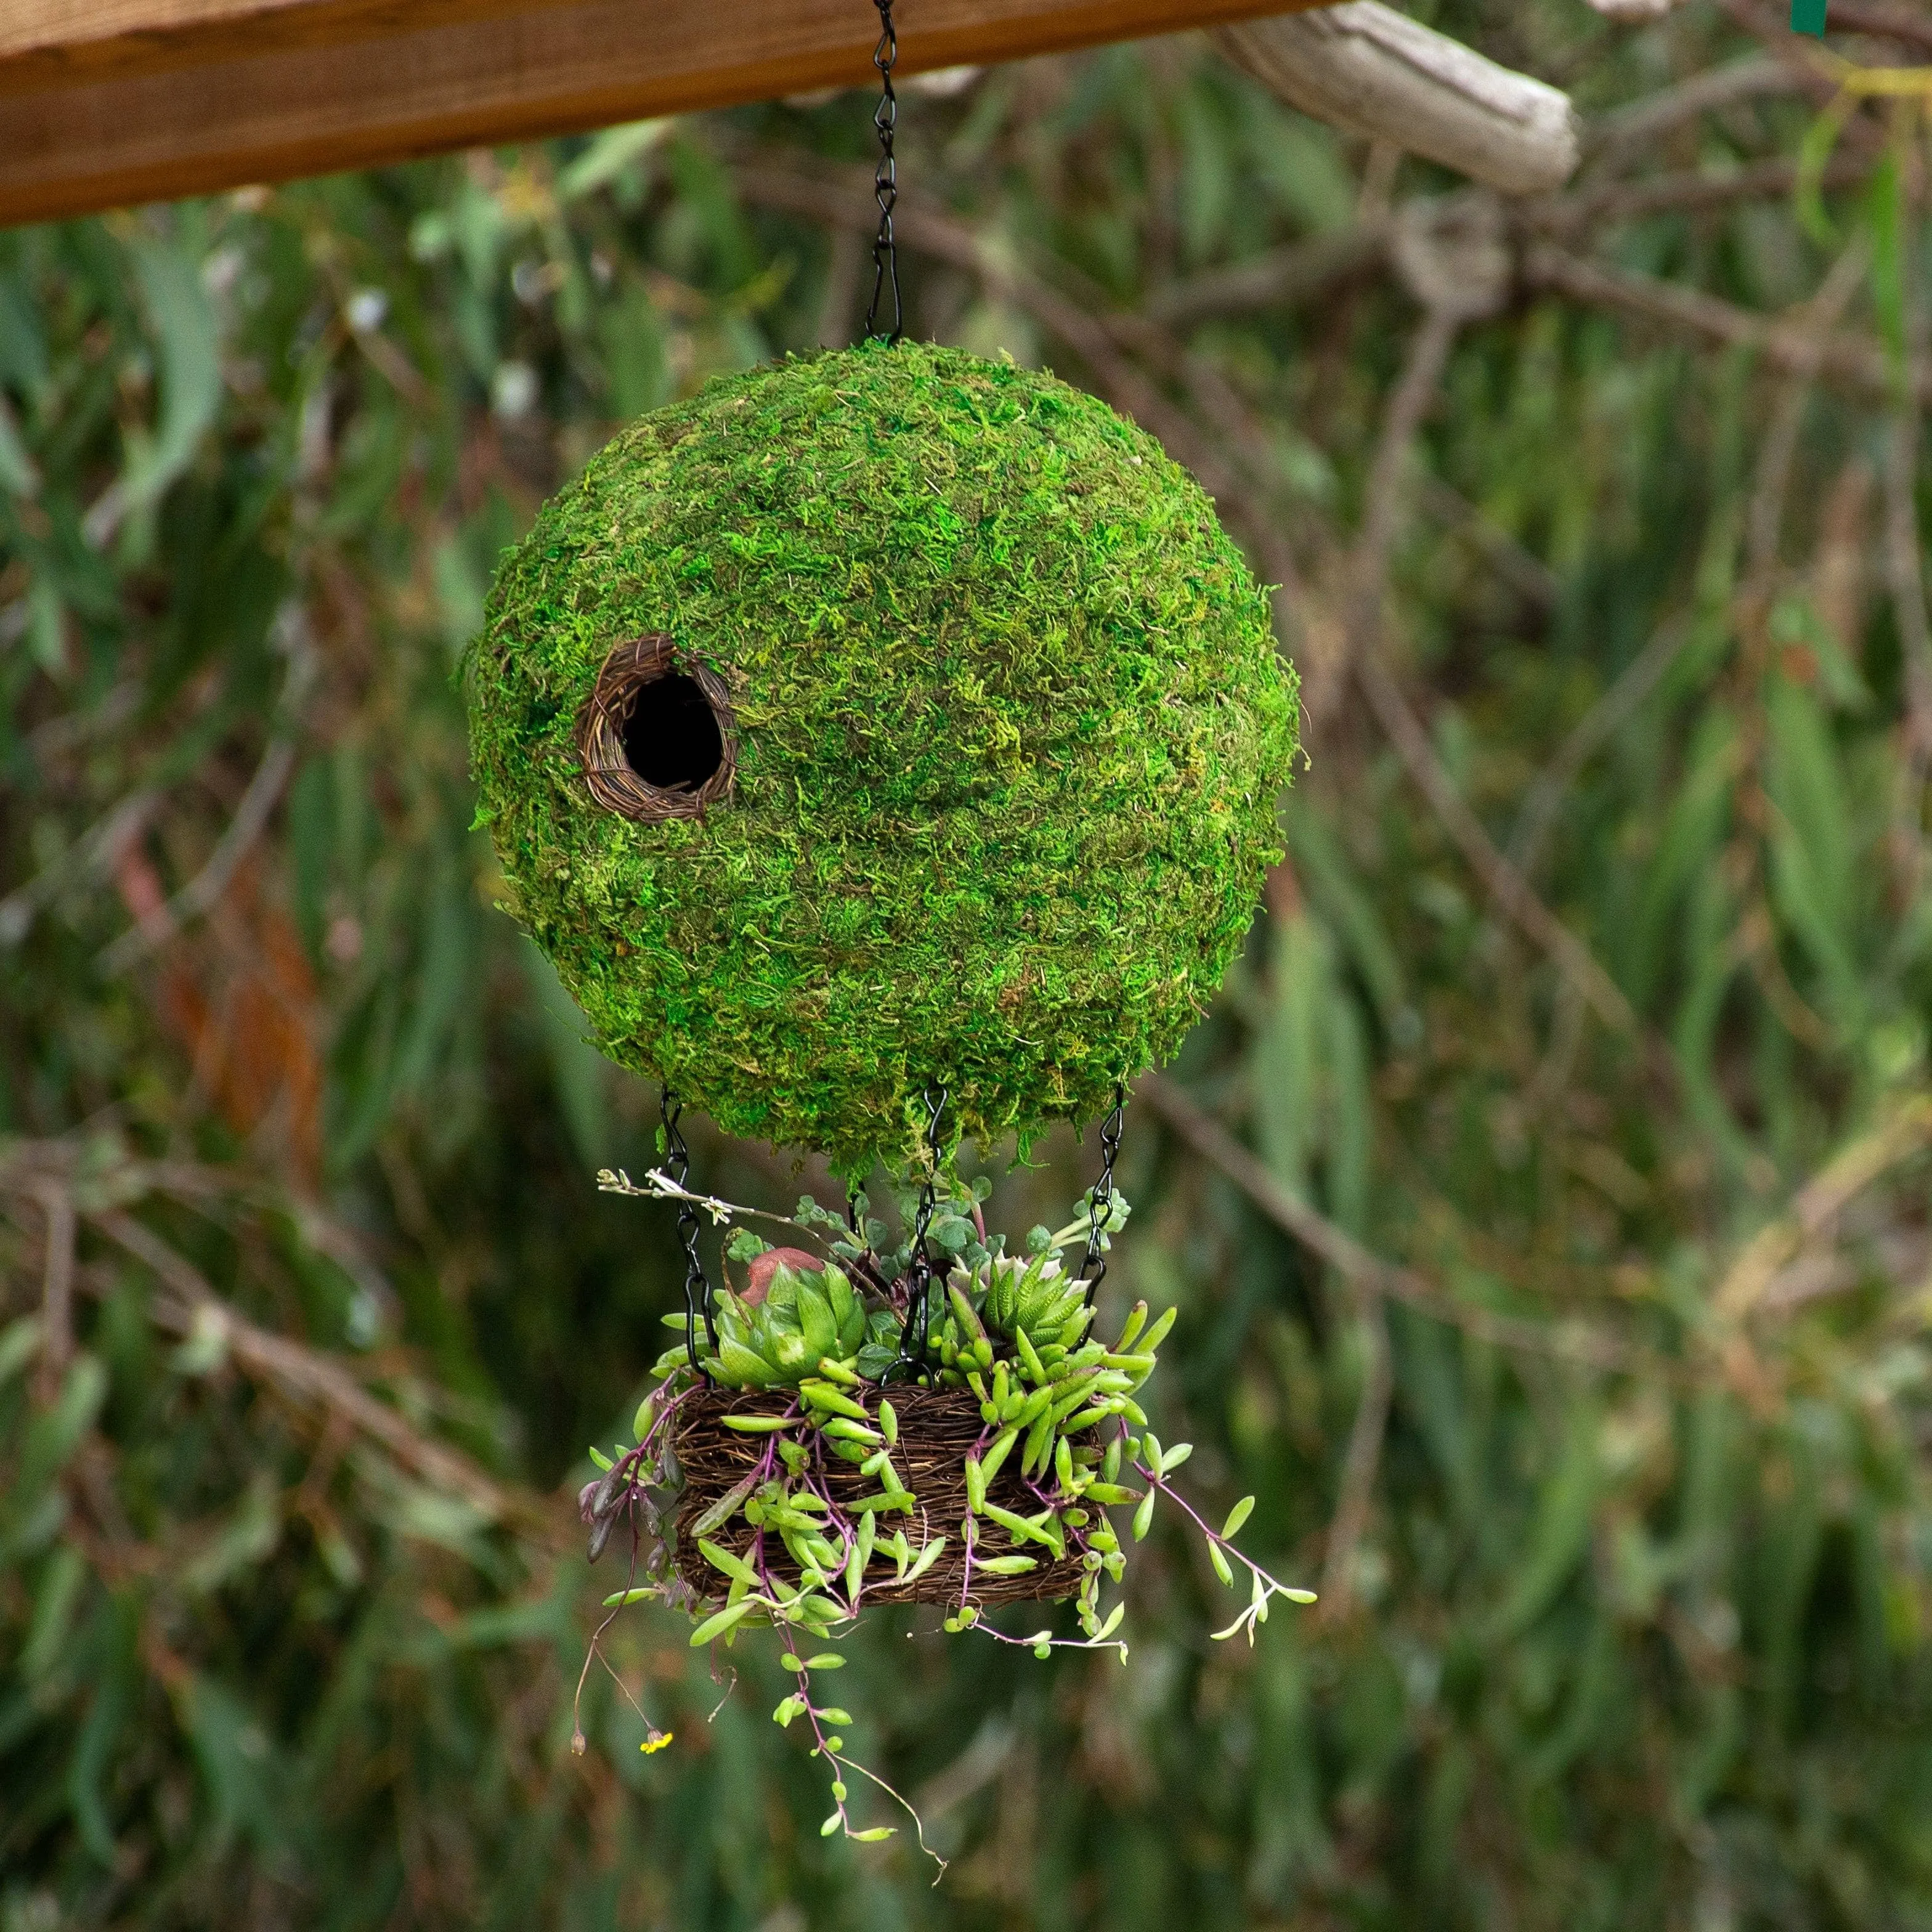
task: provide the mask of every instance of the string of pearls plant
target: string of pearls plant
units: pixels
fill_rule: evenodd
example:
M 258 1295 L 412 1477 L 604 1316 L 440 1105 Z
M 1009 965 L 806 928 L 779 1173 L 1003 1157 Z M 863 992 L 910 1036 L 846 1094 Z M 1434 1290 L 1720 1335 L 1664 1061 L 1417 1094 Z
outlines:
M 1217 1530 L 1172 1484 L 1192 1446 L 1160 1442 L 1138 1400 L 1175 1317 L 1137 1303 L 1111 1342 L 1095 1337 L 1089 1286 L 1061 1258 L 1093 1232 L 1094 1197 L 1061 1228 L 1034 1228 L 1016 1255 L 986 1231 L 979 1192 L 948 1176 L 927 1235 L 944 1268 L 922 1292 L 911 1238 L 896 1244 L 862 1193 L 842 1217 L 806 1196 L 790 1217 L 765 1214 L 688 1190 L 656 1169 L 639 1185 L 610 1170 L 598 1175 L 604 1191 L 688 1204 L 730 1228 L 725 1253 L 746 1269 L 745 1284 L 713 1294 L 709 1324 L 667 1316 L 681 1336 L 658 1362 L 628 1444 L 590 1452 L 600 1472 L 580 1496 L 594 1562 L 621 1525 L 629 1531 L 629 1578 L 605 1599 L 609 1620 L 628 1604 L 655 1598 L 692 1615 L 692 1645 L 734 1644 L 742 1628 L 764 1624 L 778 1631 L 794 1685 L 772 1714 L 782 1726 L 802 1721 L 830 1771 L 832 1808 L 821 1828 L 867 1843 L 892 1836 L 892 1826 L 856 1827 L 848 1805 L 854 1772 L 906 1800 L 846 1752 L 850 1712 L 824 1699 L 818 1681 L 846 1661 L 826 1645 L 872 1602 L 943 1604 L 947 1633 L 973 1630 L 1046 1658 L 1054 1648 L 1111 1648 L 1126 1661 L 1123 1600 L 1102 1610 L 1103 1584 L 1122 1581 L 1127 1556 L 1114 1512 L 1126 1513 L 1128 1538 L 1144 1540 L 1163 1498 L 1193 1523 L 1223 1584 L 1247 1586 L 1246 1602 L 1216 1639 L 1253 1636 L 1274 1597 L 1309 1604 L 1312 1593 L 1282 1583 L 1234 1545 L 1255 1498 L 1242 1498 Z M 1079 1635 L 1012 1634 L 987 1618 L 988 1609 L 1021 1600 L 1072 1600 Z M 1102 1245 L 1128 1217 L 1118 1195 L 1101 1202 Z M 772 1246 L 747 1224 L 776 1222 L 806 1246 Z M 903 1190 L 904 1226 L 916 1225 L 916 1186 Z M 670 1742 L 651 1724 L 646 1751 Z

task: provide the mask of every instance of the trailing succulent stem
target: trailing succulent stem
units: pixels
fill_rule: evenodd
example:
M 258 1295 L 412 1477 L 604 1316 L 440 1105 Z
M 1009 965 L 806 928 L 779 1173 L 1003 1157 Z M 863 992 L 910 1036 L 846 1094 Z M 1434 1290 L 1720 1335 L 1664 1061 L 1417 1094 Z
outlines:
M 1238 1564 L 1250 1584 L 1249 1604 L 1220 1636 L 1252 1632 L 1274 1597 L 1313 1600 L 1274 1579 L 1233 1546 L 1254 1498 L 1238 1502 L 1216 1532 L 1167 1480 L 1192 1452 L 1186 1443 L 1162 1448 L 1138 1400 L 1175 1317 L 1137 1303 L 1111 1342 L 1096 1336 L 1089 1284 L 1060 1259 L 1094 1230 L 1094 1198 L 1061 1229 L 1034 1228 L 1018 1256 L 986 1234 L 977 1196 L 953 1183 L 928 1234 L 950 1264 L 929 1286 L 923 1360 L 904 1354 L 910 1257 L 856 1196 L 845 1219 L 804 1198 L 785 1222 L 824 1251 L 774 1247 L 740 1226 L 725 1246 L 747 1276 L 712 1298 L 717 1346 L 693 1365 L 682 1339 L 658 1363 L 661 1381 L 638 1409 L 634 1446 L 593 1458 L 602 1473 L 580 1498 L 594 1562 L 620 1521 L 632 1529 L 632 1580 L 605 1600 L 611 1610 L 650 1597 L 691 1610 L 693 1646 L 734 1642 L 741 1626 L 764 1623 L 783 1632 L 796 1685 L 773 1714 L 782 1726 L 803 1718 L 831 1769 L 834 1808 L 824 1828 L 866 1840 L 890 1836 L 890 1827 L 854 1830 L 847 1810 L 848 1770 L 873 1778 L 844 1754 L 849 1713 L 814 1700 L 812 1676 L 844 1660 L 822 1645 L 873 1602 L 940 1602 L 948 1632 L 976 1629 L 1046 1657 L 1054 1647 L 1112 1648 L 1125 1661 L 1122 1602 L 1102 1610 L 1102 1580 L 1121 1581 L 1126 1554 L 1110 1510 L 1130 1509 L 1132 1540 L 1146 1537 L 1158 1497 L 1170 1496 L 1203 1534 L 1216 1573 L 1232 1587 Z M 1015 1636 L 982 1621 L 986 1607 L 1020 1599 L 1073 1600 L 1080 1635 Z M 722 1223 L 749 1215 L 652 1172 L 640 1187 L 616 1173 L 599 1177 L 607 1190 L 694 1202 Z M 1129 1204 L 1118 1196 L 1102 1204 L 1101 1242 L 1126 1220 Z

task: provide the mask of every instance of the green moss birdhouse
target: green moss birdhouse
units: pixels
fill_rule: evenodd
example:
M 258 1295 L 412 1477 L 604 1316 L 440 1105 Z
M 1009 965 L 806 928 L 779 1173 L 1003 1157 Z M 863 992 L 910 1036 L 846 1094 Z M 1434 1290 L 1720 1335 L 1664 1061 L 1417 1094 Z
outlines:
M 1048 374 L 904 343 L 801 358 L 722 380 L 626 430 L 550 502 L 500 572 L 470 666 L 473 757 L 482 805 L 524 923 L 552 960 L 613 1059 L 662 1080 L 733 1133 L 823 1149 L 846 1172 L 908 1156 L 922 1090 L 943 1083 L 958 1127 L 980 1142 L 1105 1111 L 1118 1082 L 1168 1054 L 1204 1008 L 1252 919 L 1296 740 L 1295 680 L 1271 640 L 1266 601 L 1198 486 L 1132 423 Z

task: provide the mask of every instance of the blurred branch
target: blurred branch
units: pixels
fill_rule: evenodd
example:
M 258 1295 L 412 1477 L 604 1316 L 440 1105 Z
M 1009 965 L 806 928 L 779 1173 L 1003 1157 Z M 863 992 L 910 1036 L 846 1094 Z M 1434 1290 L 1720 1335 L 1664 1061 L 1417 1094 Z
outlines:
M 1526 604 L 1540 613 L 1546 613 L 1560 602 L 1563 587 L 1561 578 L 1508 531 L 1432 471 L 1424 470 L 1412 479 L 1418 509 L 1479 554 L 1497 576 Z
M 1749 567 L 1754 580 L 1768 580 L 1776 568 L 1784 507 L 1799 435 L 1826 344 L 1864 275 L 1870 252 L 1861 238 L 1843 250 L 1811 299 L 1804 305 L 1800 326 L 1812 346 L 1808 363 L 1793 371 L 1760 450 L 1747 524 Z
M 1508 858 L 1526 880 L 1532 879 L 1540 866 L 1550 832 L 1567 794 L 1589 760 L 1638 710 L 1661 680 L 1693 632 L 1690 621 L 1681 615 L 1666 621 L 1627 668 L 1574 728 L 1553 758 L 1528 789 L 1510 839 Z
M 88 1212 L 90 1224 L 151 1270 L 170 1292 L 153 1306 L 157 1324 L 178 1336 L 212 1335 L 243 1370 L 270 1383 L 299 1405 L 319 1406 L 340 1417 L 382 1447 L 403 1467 L 439 1489 L 460 1497 L 486 1516 L 561 1547 L 559 1525 L 538 1498 L 504 1488 L 461 1454 L 418 1434 L 401 1415 L 369 1393 L 340 1362 L 308 1346 L 258 1328 L 223 1301 L 193 1264 L 135 1217 L 116 1208 Z
M 1339 284 L 1380 267 L 1386 255 L 1388 236 L 1385 225 L 1372 224 L 1343 230 L 1285 246 L 1244 262 L 1196 274 L 1153 291 L 1142 304 L 1142 313 L 1150 322 L 1180 330 L 1210 317 L 1292 306 L 1326 294 Z
M 1690 618 L 1680 615 L 1667 621 L 1576 725 L 1527 794 L 1510 842 L 1508 855 L 1526 878 L 1534 876 L 1564 798 L 1589 760 L 1632 716 L 1660 682 L 1694 631 Z M 1809 357 L 1791 372 L 1793 379 L 1761 448 L 1748 524 L 1752 576 L 1760 579 L 1774 568 L 1782 509 L 1802 418 L 1829 335 L 1864 272 L 1868 250 L 1856 242 L 1842 253 L 1805 308 L 1801 328 Z
M 165 944 L 185 926 L 212 908 L 227 889 L 236 872 L 266 826 L 293 770 L 297 748 L 291 739 L 273 740 L 254 773 L 234 816 L 202 870 L 158 910 L 103 950 L 97 962 L 104 975 L 117 976 Z
M 1559 236 L 1588 227 L 1606 226 L 1663 213 L 1693 213 L 1723 209 L 1743 201 L 1783 200 L 1790 196 L 1804 174 L 1800 162 L 1780 156 L 1748 163 L 1728 172 L 1696 171 L 1664 175 L 1635 182 L 1615 182 L 1571 195 L 1530 205 L 1525 212 L 1532 226 L 1541 232 Z M 1858 184 L 1870 176 L 1874 158 L 1868 153 L 1840 151 L 1814 177 L 1821 189 Z
M 1766 1226 L 1740 1252 L 1718 1286 L 1711 1303 L 1714 1312 L 1726 1323 L 1740 1324 L 1757 1306 L 1774 1277 L 1808 1244 L 1827 1228 L 1852 1198 L 1898 1162 L 1932 1141 L 1932 1096 L 1918 1096 L 1895 1107 L 1877 1125 L 1844 1148 L 1794 1196 L 1789 1210 Z
M 130 840 L 139 836 L 160 802 L 160 792 L 145 788 L 128 795 L 31 879 L 0 901 L 0 949 L 18 944 L 27 935 L 39 913 L 64 885 L 113 866 Z
M 1822 376 L 1871 396 L 1888 400 L 1894 387 L 1892 372 L 1882 346 L 1867 338 L 1834 335 L 1820 349 L 1803 327 L 1754 313 L 1702 292 L 1582 259 L 1545 244 L 1538 244 L 1526 251 L 1524 274 L 1528 286 L 1565 295 L 1572 299 L 1626 313 L 1724 346 L 1756 351 L 1772 367 L 1802 374 L 1815 368 Z M 1921 402 L 1932 399 L 1932 370 L 1916 361 L 1910 370 L 1911 394 Z
M 71 1194 L 52 1177 L 41 1177 L 30 1190 L 40 1208 L 44 1222 L 42 1330 L 37 1393 L 44 1402 L 51 1402 L 57 1395 L 73 1352 L 72 1301 L 75 1256 L 76 1218 Z
M 314 652 L 300 606 L 286 604 L 278 622 L 290 658 L 280 710 L 290 724 L 271 740 L 233 816 L 201 871 L 161 907 L 103 950 L 97 962 L 105 976 L 116 976 L 166 943 L 187 924 L 210 910 L 221 898 L 241 864 L 266 828 L 293 771 L 298 753 L 292 723 L 314 673 Z
M 1367 1523 L 1392 1398 L 1394 1377 L 1392 1349 L 1384 1306 L 1379 1294 L 1364 1292 L 1360 1296 L 1359 1322 L 1366 1352 L 1362 1388 L 1345 1456 L 1336 1505 L 1327 1536 L 1317 1616 L 1326 1624 L 1345 1622 L 1352 1606 L 1352 1574 L 1355 1551 Z
M 1588 126 L 1585 134 L 1586 166 L 1606 165 L 1657 151 L 1670 134 L 1709 113 L 1748 100 L 1810 90 L 1825 96 L 1830 91 L 1795 61 L 1769 53 L 1758 53 L 1714 68 L 1609 112 Z
M 1903 46 L 1932 52 L 1932 22 L 1918 8 L 1897 4 L 1897 0 L 1832 0 L 1828 23 L 1834 34 L 1862 34 L 1893 40 Z M 1718 0 L 1721 10 L 1741 26 L 1778 46 L 1791 41 L 1784 8 L 1760 4 L 1759 0 Z
M 1921 780 L 1932 758 L 1932 627 L 1928 626 L 1917 501 L 1922 433 L 1918 398 L 1910 392 L 1900 395 L 1895 379 L 1886 446 L 1884 558 L 1887 583 L 1904 660 L 1909 767 Z M 1929 324 L 1916 242 L 1924 187 L 1916 112 L 1900 103 L 1895 111 L 1894 152 L 1899 173 L 1896 268 L 1900 305 L 1903 361 L 1908 369 L 1923 368 Z
M 1643 1023 L 1588 948 L 1557 919 L 1496 845 L 1435 752 L 1426 733 L 1384 662 L 1380 645 L 1382 603 L 1406 467 L 1423 418 L 1436 395 L 1450 350 L 1467 312 L 1440 303 L 1427 309 L 1386 411 L 1370 477 L 1365 515 L 1355 559 L 1356 598 L 1350 626 L 1353 664 L 1372 709 L 1417 785 L 1430 800 L 1453 839 L 1498 906 L 1574 982 L 1591 1007 L 1613 1029 L 1647 1045 Z
M 1498 1347 L 1574 1360 L 1604 1371 L 1660 1374 L 1663 1365 L 1646 1352 L 1603 1335 L 1556 1329 L 1463 1304 L 1412 1268 L 1383 1260 L 1288 1190 L 1253 1153 L 1196 1104 L 1175 1082 L 1159 1072 L 1148 1072 L 1136 1084 L 1135 1093 L 1190 1147 L 1232 1182 L 1270 1220 L 1360 1290 L 1392 1299 Z

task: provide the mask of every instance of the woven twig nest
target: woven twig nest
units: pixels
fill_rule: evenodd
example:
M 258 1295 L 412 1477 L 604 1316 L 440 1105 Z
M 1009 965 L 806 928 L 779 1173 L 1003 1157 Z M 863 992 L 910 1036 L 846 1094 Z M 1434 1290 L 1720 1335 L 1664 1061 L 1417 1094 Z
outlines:
M 1039 1545 L 1019 1543 L 984 1514 L 972 1520 L 975 1558 L 1042 1557 L 1040 1568 L 1017 1576 L 968 1570 L 966 1458 L 986 1435 L 977 1400 L 965 1390 L 902 1385 L 889 1390 L 899 1419 L 896 1460 L 915 1499 L 910 1516 L 893 1513 L 882 1516 L 882 1526 L 903 1525 L 915 1546 L 942 1534 L 947 1539 L 942 1556 L 914 1582 L 896 1583 L 880 1569 L 869 1572 L 864 1592 L 867 1602 L 992 1605 L 1022 1600 L 1064 1600 L 1078 1592 L 1084 1570 L 1078 1553 L 1046 1562 Z M 727 1428 L 724 1415 L 783 1417 L 788 1406 L 781 1396 L 719 1389 L 698 1389 L 680 1402 L 675 1448 L 686 1484 L 676 1514 L 678 1572 L 700 1599 L 720 1595 L 723 1579 L 700 1552 L 692 1526 L 757 1469 L 767 1438 Z M 850 1462 L 827 1456 L 815 1474 L 820 1486 L 842 1508 L 878 1489 L 878 1484 Z M 988 1499 L 1018 1514 L 1036 1508 L 1012 1458 L 988 1484 Z M 740 1514 L 708 1538 L 749 1562 L 758 1533 Z M 772 1538 L 765 1558 L 770 1572 L 791 1584 L 799 1582 L 800 1568 Z
M 635 822 L 655 824 L 676 818 L 703 818 L 706 808 L 730 796 L 736 766 L 737 750 L 730 696 L 722 680 L 707 666 L 681 656 L 668 634 L 653 633 L 620 642 L 609 652 L 579 718 L 578 741 L 586 787 L 597 804 Z

